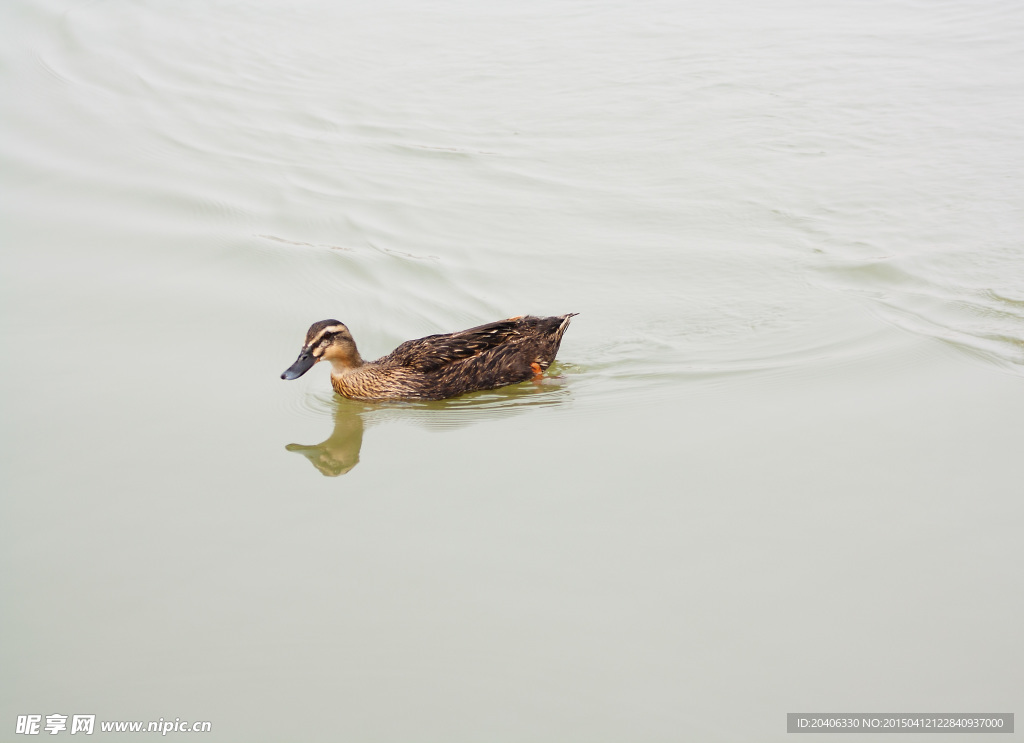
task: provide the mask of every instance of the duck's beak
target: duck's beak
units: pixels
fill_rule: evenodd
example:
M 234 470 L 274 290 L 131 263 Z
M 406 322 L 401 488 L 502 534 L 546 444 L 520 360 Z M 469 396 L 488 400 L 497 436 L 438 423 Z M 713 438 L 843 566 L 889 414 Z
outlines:
M 297 359 L 286 371 L 281 374 L 281 379 L 290 380 L 296 379 L 308 371 L 320 358 L 313 356 L 309 349 L 303 349 L 300 353 Z

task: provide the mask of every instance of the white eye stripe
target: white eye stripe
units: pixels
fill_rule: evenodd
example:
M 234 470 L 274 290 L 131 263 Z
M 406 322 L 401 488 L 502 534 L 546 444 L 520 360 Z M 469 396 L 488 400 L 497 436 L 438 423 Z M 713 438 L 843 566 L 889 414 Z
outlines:
M 332 333 L 336 333 L 342 331 L 345 326 L 330 326 L 323 329 L 308 343 L 308 346 L 312 348 L 314 346 L 322 339 L 325 334 Z

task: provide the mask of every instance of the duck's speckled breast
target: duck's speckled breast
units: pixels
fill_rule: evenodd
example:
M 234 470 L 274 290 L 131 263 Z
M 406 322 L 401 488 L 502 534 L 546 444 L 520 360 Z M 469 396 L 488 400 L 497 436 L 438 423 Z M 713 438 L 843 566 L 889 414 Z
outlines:
M 367 363 L 362 368 L 339 375 L 331 375 L 332 386 L 338 394 L 350 399 L 371 401 L 376 400 L 401 399 L 432 399 L 423 388 L 424 379 L 418 379 L 412 370 L 399 367 L 386 368 L 374 363 Z

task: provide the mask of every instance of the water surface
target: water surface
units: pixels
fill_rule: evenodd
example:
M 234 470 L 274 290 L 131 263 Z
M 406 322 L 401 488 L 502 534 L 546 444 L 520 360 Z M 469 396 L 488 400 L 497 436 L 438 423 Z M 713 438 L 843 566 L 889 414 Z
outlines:
M 14 0 L 0 9 L 3 278 L 3 625 L 0 727 L 25 714 L 96 714 L 99 720 L 211 720 L 210 740 L 784 740 L 786 711 L 1018 711 L 1022 660 L 1020 422 L 1024 413 L 1024 218 L 1024 13 L 1013 2 L 721 3 L 439 3 L 93 2 Z M 439 403 L 367 405 L 334 398 L 322 367 L 291 383 L 280 381 L 312 321 L 335 317 L 350 326 L 364 357 L 382 356 L 403 340 L 514 315 L 577 313 L 549 379 Z

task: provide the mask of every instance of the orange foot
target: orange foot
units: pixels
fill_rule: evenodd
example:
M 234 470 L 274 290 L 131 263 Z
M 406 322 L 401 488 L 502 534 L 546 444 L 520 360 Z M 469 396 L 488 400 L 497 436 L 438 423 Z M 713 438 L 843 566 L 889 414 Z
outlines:
M 530 365 L 534 375 L 534 381 L 538 381 L 543 379 L 543 371 L 541 367 L 538 362 L 534 362 Z

